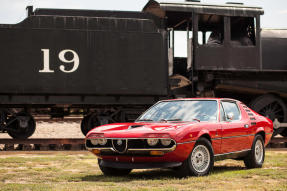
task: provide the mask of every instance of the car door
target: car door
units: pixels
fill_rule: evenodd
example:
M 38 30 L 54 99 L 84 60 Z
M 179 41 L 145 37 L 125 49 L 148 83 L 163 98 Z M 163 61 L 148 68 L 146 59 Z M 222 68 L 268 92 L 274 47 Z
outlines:
M 241 119 L 242 118 L 240 109 L 235 101 L 221 101 L 220 109 L 222 114 L 221 121 L 220 121 L 222 129 L 222 132 L 221 153 L 230 153 L 245 150 L 249 148 L 248 129 L 246 125 Z

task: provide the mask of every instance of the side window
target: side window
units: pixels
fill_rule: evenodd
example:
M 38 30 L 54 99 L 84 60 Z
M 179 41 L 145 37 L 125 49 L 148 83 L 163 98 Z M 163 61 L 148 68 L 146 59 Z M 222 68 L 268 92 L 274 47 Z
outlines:
M 255 39 L 255 19 L 251 17 L 231 17 L 230 22 L 231 20 L 231 41 L 232 45 L 239 46 L 253 46 L 256 44 Z
M 230 102 L 224 101 L 226 102 L 222 102 L 222 105 L 226 115 L 229 115 L 227 114 L 231 113 L 233 114 L 233 118 L 232 121 L 239 120 L 240 118 L 240 112 L 236 103 L 232 102 Z
M 225 112 L 224 112 L 222 104 L 220 104 L 220 121 L 226 121 L 226 119 Z
M 222 45 L 224 40 L 224 18 L 223 16 L 207 14 L 201 14 L 199 15 L 198 34 L 198 44 L 201 45 L 206 45 L 210 46 L 217 45 Z

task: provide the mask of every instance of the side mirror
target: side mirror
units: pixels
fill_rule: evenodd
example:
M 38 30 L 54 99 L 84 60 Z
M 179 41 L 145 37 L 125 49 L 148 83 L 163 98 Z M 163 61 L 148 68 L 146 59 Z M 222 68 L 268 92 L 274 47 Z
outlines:
M 227 114 L 227 120 L 231 121 L 232 119 L 233 121 L 234 116 L 235 115 L 231 112 Z

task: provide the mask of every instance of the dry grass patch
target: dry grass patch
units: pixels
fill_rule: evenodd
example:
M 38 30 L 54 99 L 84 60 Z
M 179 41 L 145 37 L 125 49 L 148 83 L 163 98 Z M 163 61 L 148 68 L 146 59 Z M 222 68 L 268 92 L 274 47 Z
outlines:
M 266 154 L 266 159 L 264 167 L 260 169 L 246 169 L 242 161 L 227 160 L 216 162 L 213 172 L 209 176 L 203 177 L 192 177 L 180 179 L 176 177 L 173 171 L 160 169 L 152 170 L 134 170 L 129 176 L 123 177 L 104 177 L 98 167 L 96 158 L 91 153 L 81 154 L 53 154 L 5 155 L 1 155 L 0 160 L 0 189 L 3 190 L 81 190 L 115 190 L 119 191 L 124 190 L 137 190 L 141 191 L 160 190 L 165 190 L 169 191 L 178 190 L 287 190 L 287 152 L 268 151 Z

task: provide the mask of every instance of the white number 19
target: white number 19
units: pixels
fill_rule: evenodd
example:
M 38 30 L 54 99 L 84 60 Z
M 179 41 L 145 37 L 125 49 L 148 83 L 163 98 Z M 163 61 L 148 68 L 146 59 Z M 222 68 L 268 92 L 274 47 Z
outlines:
M 79 58 L 78 54 L 75 51 L 68 49 L 61 51 L 58 56 L 60 61 L 61 61 L 64 63 L 73 63 L 73 65 L 72 69 L 68 70 L 65 67 L 65 65 L 60 65 L 59 68 L 62 72 L 66 73 L 70 73 L 74 72 L 78 69 L 80 61 Z M 43 53 L 43 69 L 38 71 L 41 73 L 54 73 L 54 70 L 51 70 L 50 67 L 50 54 L 49 56 L 50 50 L 48 49 L 41 49 L 41 50 Z M 73 54 L 73 58 L 69 60 L 66 59 L 65 56 L 66 53 L 70 53 L 69 52 Z

